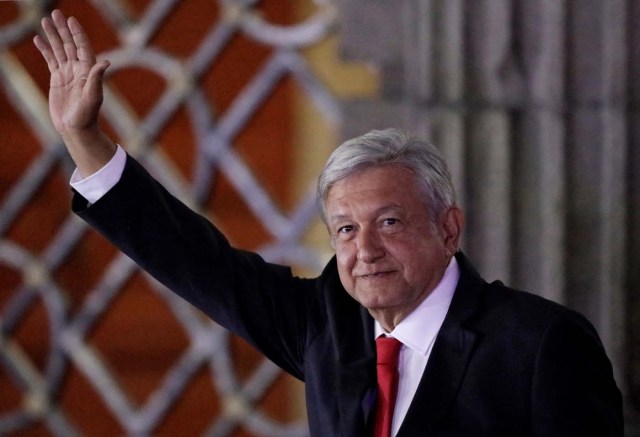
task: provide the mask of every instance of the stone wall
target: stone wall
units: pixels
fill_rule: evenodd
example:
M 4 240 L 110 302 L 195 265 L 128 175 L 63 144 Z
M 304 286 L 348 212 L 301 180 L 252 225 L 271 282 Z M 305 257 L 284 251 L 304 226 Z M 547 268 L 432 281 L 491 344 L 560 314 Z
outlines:
M 375 98 L 344 101 L 343 137 L 355 136 L 375 127 L 399 126 L 428 138 L 443 150 L 451 165 L 467 221 L 463 246 L 487 279 L 501 279 L 516 287 L 526 289 L 579 310 L 595 324 L 614 364 L 617 381 L 625 394 L 628 434 L 637 436 L 640 401 L 640 325 L 638 289 L 640 284 L 640 164 L 638 114 L 640 91 L 640 2 L 617 0 L 396 0 L 340 0 L 342 47 L 344 57 L 371 63 L 381 71 L 381 94 Z

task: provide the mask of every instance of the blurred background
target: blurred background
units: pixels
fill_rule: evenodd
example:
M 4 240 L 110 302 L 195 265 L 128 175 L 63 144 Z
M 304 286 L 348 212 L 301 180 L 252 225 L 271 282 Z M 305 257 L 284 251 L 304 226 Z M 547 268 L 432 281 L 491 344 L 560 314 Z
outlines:
M 332 254 L 314 204 L 314 181 L 331 150 L 342 141 L 375 128 L 400 127 L 434 142 L 447 157 L 467 220 L 462 246 L 487 280 L 498 279 L 577 309 L 594 323 L 614 364 L 617 383 L 625 395 L 626 436 L 640 436 L 640 116 L 640 0 L 62 0 L 0 0 L 0 435 L 33 436 L 115 435 L 306 436 L 303 384 L 283 373 L 241 340 L 230 335 L 162 287 L 70 212 L 69 177 L 74 167 L 50 122 L 47 109 L 48 69 L 31 41 L 42 18 L 56 8 L 81 20 L 99 56 L 110 60 L 102 119 L 103 128 L 172 192 L 209 218 L 224 231 L 235 246 L 259 252 L 270 261 L 292 265 L 298 275 L 316 275 Z

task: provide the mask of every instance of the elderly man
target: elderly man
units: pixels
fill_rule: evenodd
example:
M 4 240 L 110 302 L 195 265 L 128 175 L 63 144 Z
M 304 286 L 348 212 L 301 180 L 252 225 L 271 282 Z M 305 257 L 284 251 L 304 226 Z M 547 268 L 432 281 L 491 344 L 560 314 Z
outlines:
M 318 181 L 318 197 L 336 255 L 317 279 L 294 278 L 289 268 L 268 263 L 255 254 L 234 249 L 212 224 L 186 207 L 157 183 L 144 169 L 100 131 L 97 120 L 102 98 L 102 77 L 109 63 L 97 62 L 79 22 L 56 11 L 42 22 L 46 37 L 34 39 L 51 72 L 50 107 L 52 119 L 78 168 L 71 181 L 76 192 L 73 209 L 160 281 L 209 315 L 212 319 L 247 340 L 285 370 L 305 382 L 310 432 L 316 436 L 613 436 L 623 435 L 621 397 L 613 378 L 611 365 L 592 326 L 579 314 L 528 293 L 511 290 L 500 283 L 486 284 L 457 247 L 463 220 L 446 165 L 435 148 L 395 130 L 375 131 L 344 143 L 333 152 Z

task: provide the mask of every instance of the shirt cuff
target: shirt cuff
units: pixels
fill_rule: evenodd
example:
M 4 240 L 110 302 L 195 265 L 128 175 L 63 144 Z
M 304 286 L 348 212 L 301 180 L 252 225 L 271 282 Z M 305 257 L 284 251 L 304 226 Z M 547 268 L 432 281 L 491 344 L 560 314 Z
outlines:
M 75 190 L 92 204 L 96 202 L 110 190 L 120 179 L 124 170 L 126 159 L 126 152 L 118 144 L 116 153 L 106 165 L 99 170 L 88 177 L 84 178 L 77 168 L 73 172 L 70 182 L 71 187 Z

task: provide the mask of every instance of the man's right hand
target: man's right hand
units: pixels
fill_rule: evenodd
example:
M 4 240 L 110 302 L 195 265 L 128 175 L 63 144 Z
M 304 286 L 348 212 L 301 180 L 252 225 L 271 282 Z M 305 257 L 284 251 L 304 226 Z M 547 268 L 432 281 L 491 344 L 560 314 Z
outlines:
M 103 98 L 102 84 L 104 73 L 110 64 L 106 61 L 97 62 L 85 32 L 74 17 L 67 19 L 60 11 L 55 10 L 50 17 L 43 18 L 42 24 L 47 39 L 36 35 L 34 43 L 46 61 L 50 72 L 49 109 L 53 124 L 65 143 L 81 174 L 86 177 L 103 167 L 111 158 L 115 152 L 116 146 L 99 128 L 98 117 Z

